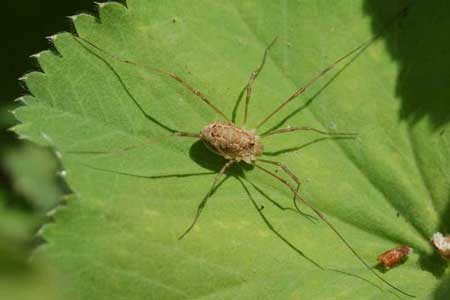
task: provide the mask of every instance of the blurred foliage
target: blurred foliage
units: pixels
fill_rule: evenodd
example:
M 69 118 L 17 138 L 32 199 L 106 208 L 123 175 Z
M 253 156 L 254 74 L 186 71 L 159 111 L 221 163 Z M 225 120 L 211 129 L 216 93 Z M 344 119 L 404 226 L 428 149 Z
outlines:
M 19 210 L 14 210 L 7 207 L 8 195 L 5 190 L 0 190 L 0 262 L 2 266 L 11 263 L 22 263 L 26 258 L 26 251 L 33 229 L 32 229 L 35 222 L 34 218 L 30 218 L 27 214 Z
M 33 144 L 28 143 L 24 143 L 15 147 L 6 150 L 1 161 L 5 171 L 13 180 L 11 184 L 13 191 L 19 195 L 25 200 L 27 205 L 33 210 L 39 212 L 44 212 L 54 207 L 60 201 L 61 197 L 63 184 L 62 180 L 57 180 L 56 174 L 59 168 L 57 161 L 52 153 L 46 148 L 37 147 Z

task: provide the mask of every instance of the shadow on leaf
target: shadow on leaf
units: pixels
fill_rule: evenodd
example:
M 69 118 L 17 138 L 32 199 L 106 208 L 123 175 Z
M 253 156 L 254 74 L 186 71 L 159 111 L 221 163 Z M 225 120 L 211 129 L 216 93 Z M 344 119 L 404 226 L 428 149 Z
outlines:
M 450 73 L 450 36 L 447 29 L 450 28 L 450 19 L 448 15 L 450 4 L 447 0 L 427 1 L 392 1 L 366 0 L 364 7 L 365 12 L 372 17 L 372 25 L 374 33 L 393 13 L 409 3 L 410 7 L 405 18 L 396 24 L 396 28 L 383 37 L 386 41 L 389 52 L 394 59 L 398 62 L 400 67 L 396 86 L 396 93 L 401 101 L 401 108 L 399 112 L 399 119 L 408 121 L 413 124 L 425 117 L 429 118 L 436 130 L 450 121 L 450 107 L 449 103 L 450 95 L 449 83 Z

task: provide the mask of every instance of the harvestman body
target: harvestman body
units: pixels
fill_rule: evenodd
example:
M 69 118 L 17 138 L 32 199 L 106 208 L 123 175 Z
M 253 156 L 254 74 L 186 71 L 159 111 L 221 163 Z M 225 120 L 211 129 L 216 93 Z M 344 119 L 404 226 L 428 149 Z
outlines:
M 238 162 L 243 161 L 251 165 L 256 159 L 256 157 L 262 155 L 264 147 L 260 142 L 255 130 L 247 130 L 236 127 L 233 123 L 220 121 L 218 122 L 210 123 L 203 128 L 200 133 L 200 137 L 209 150 L 223 157 L 226 159 Z
M 296 91 L 272 112 L 265 117 L 254 129 L 248 130 L 237 126 L 219 109 L 211 103 L 205 95 L 191 86 L 177 75 L 157 68 L 141 65 L 131 61 L 120 58 L 102 49 L 91 42 L 81 37 L 75 37 L 76 41 L 86 48 L 83 42 L 119 61 L 155 72 L 173 79 L 177 81 L 219 114 L 225 120 L 209 123 L 198 133 L 173 131 L 171 136 L 198 138 L 202 140 L 209 150 L 223 157 L 227 160 L 215 177 L 211 188 L 198 206 L 193 222 L 180 237 L 180 239 L 190 232 L 196 223 L 204 207 L 228 168 L 234 164 L 242 162 L 252 165 L 280 181 L 290 189 L 294 196 L 294 204 L 298 212 L 303 213 L 298 209 L 296 200 L 300 201 L 313 210 L 315 214 L 329 226 L 362 264 L 379 279 L 392 288 L 405 295 L 415 297 L 401 290 L 387 281 L 374 271 L 360 256 L 320 211 L 299 195 L 298 190 L 300 182 L 296 175 L 284 163 L 259 158 L 263 153 L 262 139 L 278 134 L 283 134 L 298 131 L 312 131 L 326 135 L 352 136 L 355 134 L 329 132 L 309 127 L 291 127 L 283 129 L 273 130 L 261 135 L 257 134 L 257 129 L 291 101 L 303 93 L 310 86 L 346 58 L 370 45 L 380 35 L 376 35 L 334 62 L 323 70 L 303 86 Z M 244 116 L 244 124 L 246 124 L 253 83 L 263 68 L 269 51 L 276 39 L 266 48 L 261 65 L 252 73 L 246 87 L 246 94 Z M 288 175 L 296 183 L 297 188 L 281 177 L 260 165 L 260 163 L 274 165 Z M 282 238 L 290 247 L 299 252 L 292 244 Z M 260 210 L 260 213 L 268 225 L 267 220 Z M 312 262 L 317 266 L 323 269 L 319 264 Z M 133 147 L 128 147 L 127 150 Z

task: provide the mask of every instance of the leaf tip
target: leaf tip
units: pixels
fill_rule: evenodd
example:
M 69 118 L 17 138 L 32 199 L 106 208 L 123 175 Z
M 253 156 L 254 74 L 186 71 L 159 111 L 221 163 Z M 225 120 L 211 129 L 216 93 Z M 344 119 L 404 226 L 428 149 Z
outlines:
M 17 79 L 20 81 L 25 82 L 28 78 L 28 74 L 25 74 Z
M 29 56 L 30 58 L 34 58 L 38 59 L 41 55 L 40 51 L 39 53 L 36 53 Z
M 67 175 L 67 171 L 65 170 L 61 170 L 57 172 L 57 175 L 62 178 L 65 178 Z
M 58 36 L 58 34 L 53 34 L 55 35 L 47 36 L 46 38 L 49 42 L 54 43 L 56 40 Z
M 96 2 L 95 0 L 94 3 L 96 5 L 100 8 L 106 7 L 105 6 L 109 3 Z
M 19 103 L 26 104 L 25 98 L 22 96 L 19 97 L 13 100 L 15 102 Z M 14 112 L 15 114 L 15 109 Z
M 73 22 L 75 22 L 78 18 L 80 15 L 81 15 L 83 14 L 78 14 L 76 15 L 71 15 L 66 17 Z

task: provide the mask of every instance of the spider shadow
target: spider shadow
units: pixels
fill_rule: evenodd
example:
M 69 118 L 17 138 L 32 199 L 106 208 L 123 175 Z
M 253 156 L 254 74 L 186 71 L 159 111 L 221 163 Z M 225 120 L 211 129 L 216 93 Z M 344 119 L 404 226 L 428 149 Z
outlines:
M 203 168 L 219 173 L 221 169 L 228 161 L 228 160 L 219 155 L 216 154 L 207 148 L 201 140 L 198 140 L 192 144 L 189 151 L 189 156 L 195 163 Z M 236 177 L 243 177 L 244 171 L 251 170 L 255 167 L 246 163 L 241 162 L 233 165 L 226 170 L 226 175 Z
M 201 167 L 209 171 L 190 173 L 175 173 L 156 175 L 138 174 L 120 170 L 108 169 L 80 162 L 80 165 L 90 169 L 106 173 L 116 174 L 130 177 L 146 179 L 154 179 L 179 178 L 197 176 L 204 176 L 218 174 L 223 166 L 229 161 L 226 159 L 210 151 L 201 140 L 197 140 L 189 147 L 189 156 L 192 161 Z M 249 170 L 253 169 L 253 166 L 243 163 L 235 164 L 226 170 L 226 175 L 237 177 L 241 177 L 244 170 Z M 107 155 L 111 153 L 107 151 L 78 151 L 75 150 L 71 151 L 66 151 L 65 153 L 77 155 Z
M 210 196 L 214 195 L 223 183 L 231 176 L 235 177 L 241 184 L 250 201 L 251 201 L 255 209 L 270 231 L 281 241 L 299 255 L 318 268 L 322 270 L 336 273 L 341 275 L 348 276 L 361 280 L 381 290 L 379 286 L 372 282 L 358 275 L 343 271 L 331 268 L 324 268 L 317 262 L 306 254 L 299 248 L 288 240 L 283 233 L 276 229 L 271 222 L 266 216 L 264 212 L 264 205 L 257 203 L 255 199 L 245 183 L 250 185 L 269 203 L 278 209 L 285 211 L 288 213 L 295 213 L 299 215 L 299 217 L 305 217 L 300 214 L 293 208 L 280 204 L 277 200 L 273 198 L 258 185 L 247 178 L 244 171 L 252 170 L 254 166 L 244 163 L 236 164 L 226 172 L 226 177 L 218 183 L 218 185 L 211 192 Z M 212 153 L 200 140 L 192 144 L 189 152 L 191 159 L 199 165 L 216 173 L 218 173 L 225 164 L 227 160 L 220 156 Z M 322 140 L 328 138 L 323 138 L 318 140 Z
M 262 134 L 266 134 L 281 127 L 298 114 L 302 111 L 307 108 L 327 89 L 340 75 L 343 72 L 362 54 L 364 53 L 367 48 L 375 42 L 375 40 L 369 43 L 362 48 L 347 62 L 329 79 L 309 98 L 308 98 L 306 102 L 300 106 L 283 118 L 277 123 L 262 133 Z
M 311 141 L 298 146 L 286 148 L 274 151 L 264 151 L 263 154 L 267 156 L 277 156 L 282 155 L 284 154 L 298 151 L 315 144 L 326 140 L 338 140 L 351 139 L 355 139 L 355 137 L 348 137 L 344 136 L 340 137 L 336 136 L 328 136 L 330 137 L 325 137 L 317 138 Z
M 129 97 L 144 117 L 151 122 L 166 131 L 172 133 L 177 132 L 177 130 L 168 126 L 157 119 L 146 111 L 129 89 L 122 77 L 115 69 L 110 62 L 90 48 L 88 47 L 75 37 L 74 38 L 75 42 L 79 44 L 84 50 L 88 52 L 102 62 L 114 75 L 122 87 L 127 96 Z M 91 45 L 95 48 L 96 46 Z
M 212 153 L 197 141 L 190 147 L 190 156 L 193 161 L 204 168 L 211 171 L 200 172 L 174 173 L 156 175 L 140 174 L 119 170 L 109 169 L 81 162 L 79 164 L 87 168 L 105 173 L 117 174 L 130 177 L 146 179 L 159 179 L 178 178 L 198 176 L 206 176 L 218 173 L 221 167 L 221 163 L 226 161 L 225 160 L 210 154 Z M 111 152 L 105 151 L 66 151 L 63 153 L 78 155 L 94 155 L 94 156 L 111 154 Z
M 261 218 L 271 232 L 292 250 L 322 271 L 333 272 L 341 275 L 348 276 L 363 281 L 380 290 L 381 292 L 382 288 L 370 281 L 361 276 L 344 271 L 332 268 L 327 268 L 322 266 L 317 262 L 302 251 L 296 246 L 287 239 L 281 232 L 274 227 L 266 216 L 263 212 L 264 206 L 257 203 L 256 199 L 253 196 L 246 184 L 246 183 L 250 185 L 266 200 L 277 208 L 284 211 L 289 211 L 296 212 L 295 209 L 290 209 L 279 204 L 276 200 L 271 197 L 261 188 L 253 182 L 244 176 L 244 177 L 238 179 L 242 186 L 246 194 Z
M 292 118 L 303 110 L 310 106 L 316 98 L 321 95 L 324 90 L 334 81 L 336 80 L 339 75 L 343 72 L 373 43 L 377 39 L 375 39 L 369 43 L 365 46 L 346 63 L 339 70 L 311 97 L 302 105 L 282 119 L 276 124 L 261 134 L 265 134 L 277 129 L 278 129 L 282 126 Z M 242 89 L 237 98 L 234 106 L 232 112 L 232 122 L 235 123 L 237 116 L 237 112 L 239 108 L 243 98 L 245 92 L 247 87 L 247 83 Z

